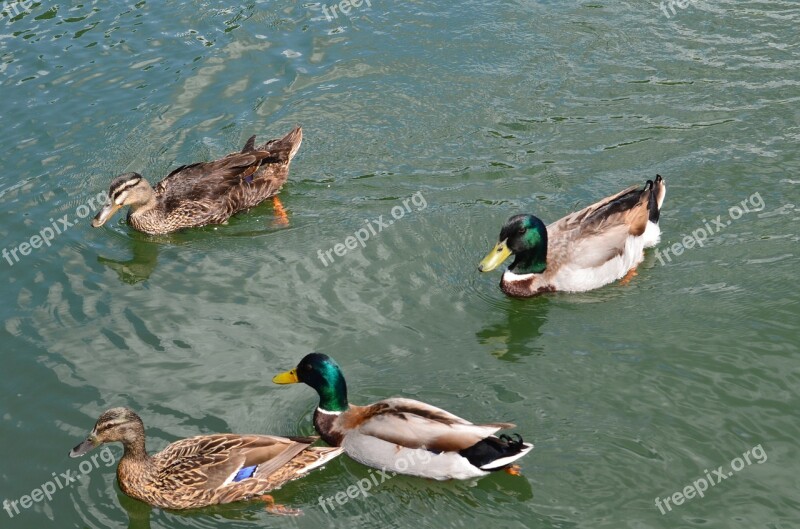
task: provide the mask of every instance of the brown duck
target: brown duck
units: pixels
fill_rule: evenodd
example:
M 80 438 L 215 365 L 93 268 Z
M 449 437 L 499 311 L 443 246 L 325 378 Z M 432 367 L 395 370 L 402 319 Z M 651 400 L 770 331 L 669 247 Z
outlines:
M 129 409 L 121 407 L 108 410 L 101 415 L 86 440 L 71 450 L 70 457 L 80 457 L 101 444 L 121 441 L 125 451 L 118 465 L 117 476 L 120 487 L 125 494 L 154 506 L 166 509 L 187 509 L 257 498 L 267 502 L 269 511 L 278 514 L 299 514 L 299 512 L 276 504 L 266 492 L 305 475 L 309 471 L 323 465 L 341 453 L 341 448 L 309 447 L 316 437 L 283 438 L 275 436 L 222 434 L 198 436 L 176 441 L 152 456 L 146 452 L 144 426 L 139 416 Z
M 149 234 L 163 234 L 186 228 L 223 223 L 236 213 L 255 206 L 278 192 L 287 179 L 290 163 L 300 147 L 302 140 L 302 129 L 298 126 L 283 138 L 269 141 L 256 148 L 254 135 L 246 143 L 242 150 L 214 161 L 196 163 L 179 167 L 153 187 L 138 172 L 126 173 L 114 179 L 110 185 L 108 202 L 91 222 L 94 227 L 100 227 L 122 207 L 129 206 L 128 222 L 134 229 Z M 276 211 L 283 216 L 283 209 L 276 197 Z

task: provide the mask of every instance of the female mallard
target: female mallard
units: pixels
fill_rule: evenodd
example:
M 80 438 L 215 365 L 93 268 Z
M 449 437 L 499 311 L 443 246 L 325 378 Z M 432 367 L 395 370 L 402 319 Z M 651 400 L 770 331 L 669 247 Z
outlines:
M 290 163 L 302 143 L 302 129 L 297 127 L 281 139 L 269 141 L 256 149 L 254 136 L 248 140 L 241 152 L 232 153 L 216 161 L 179 166 L 153 188 L 139 173 L 126 173 L 113 180 L 109 190 L 109 201 L 91 222 L 94 227 L 100 227 L 121 208 L 129 205 L 128 222 L 136 230 L 149 234 L 163 234 L 184 228 L 223 223 L 235 213 L 253 207 L 278 192 L 287 179 Z M 276 201 L 276 210 L 283 212 L 280 203 Z
M 597 288 L 621 278 L 628 273 L 635 273 L 635 268 L 643 259 L 643 250 L 658 243 L 660 237 L 659 216 L 666 191 L 666 186 L 661 176 L 657 175 L 655 182 L 648 180 L 644 188 L 631 187 L 561 219 L 547 226 L 538 218 L 532 215 L 517 215 L 510 218 L 502 228 L 498 243 L 479 265 L 479 271 L 486 272 L 493 270 L 513 254 L 515 259 L 502 276 L 500 287 L 505 294 L 516 297 L 529 297 L 545 292 L 559 291 L 580 292 Z
M 523 442 L 519 434 L 513 439 L 505 435 L 498 437 L 492 435 L 501 428 L 513 428 L 514 424 L 502 423 L 476 425 L 439 408 L 414 400 L 402 398 L 390 398 L 365 406 L 348 405 L 346 384 L 342 372 L 334 360 L 324 354 L 313 353 L 304 357 L 295 369 L 275 376 L 272 381 L 279 384 L 303 382 L 316 390 L 321 400 L 314 414 L 314 426 L 324 441 L 334 446 L 341 446 L 349 456 L 365 465 L 395 472 L 440 480 L 453 479 L 467 479 L 487 475 L 490 471 L 509 468 L 513 462 L 533 449 L 533 444 Z
M 270 511 L 280 514 L 298 514 L 296 512 L 274 504 L 274 500 L 264 493 L 302 476 L 309 471 L 323 465 L 340 453 L 341 449 L 325 447 L 309 447 L 316 437 L 283 438 L 274 436 L 221 434 L 198 436 L 176 441 L 152 456 L 146 453 L 144 426 L 139 416 L 128 408 L 112 408 L 102 414 L 87 439 L 70 451 L 70 457 L 80 457 L 103 443 L 122 442 L 125 451 L 118 465 L 117 476 L 120 487 L 125 494 L 154 506 L 166 509 L 189 509 L 255 498 L 259 498 L 268 502 Z

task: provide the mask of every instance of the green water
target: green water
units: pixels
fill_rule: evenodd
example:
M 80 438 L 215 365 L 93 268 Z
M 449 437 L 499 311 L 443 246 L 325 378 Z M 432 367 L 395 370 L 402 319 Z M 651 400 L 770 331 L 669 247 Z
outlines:
M 41 2 L 0 24 L 1 152 L 0 231 L 3 247 L 11 251 L 65 215 L 71 223 L 116 174 L 135 170 L 155 181 L 179 164 L 217 157 L 240 147 L 250 134 L 277 138 L 299 122 L 306 136 L 281 196 L 291 224 L 280 228 L 269 202 L 223 225 L 153 239 L 130 231 L 121 215 L 99 230 L 84 219 L 12 264 L 2 258 L 2 385 L 0 499 L 16 500 L 82 463 L 67 457 L 104 409 L 125 404 L 143 415 L 152 451 L 184 436 L 224 431 L 309 435 L 316 396 L 307 386 L 275 387 L 269 379 L 314 349 L 328 353 L 343 366 L 354 404 L 400 395 L 424 400 L 476 421 L 510 421 L 537 448 L 522 460 L 522 478 L 499 472 L 475 482 L 442 483 L 399 476 L 327 513 L 318 504 L 372 474 L 345 456 L 276 492 L 278 500 L 306 512 L 299 518 L 270 517 L 259 504 L 239 504 L 182 514 L 153 510 L 120 494 L 112 469 L 101 462 L 79 481 L 13 516 L 0 511 L 0 528 L 284 527 L 783 528 L 800 527 L 798 422 L 798 185 L 800 181 L 800 5 L 790 0 L 692 2 L 667 18 L 656 2 L 370 2 L 328 21 L 317 3 L 279 2 Z M 661 252 L 708 225 L 713 233 L 702 244 L 660 259 L 650 250 L 633 281 L 577 295 L 558 294 L 525 301 L 505 299 L 498 287 L 500 272 L 480 275 L 476 268 L 509 215 L 529 211 L 549 221 L 660 172 L 669 186 L 661 220 Z M 704 493 L 662 513 L 655 503 L 754 449 L 762 456 Z M 318 256 L 416 194 L 401 219 L 325 267 Z

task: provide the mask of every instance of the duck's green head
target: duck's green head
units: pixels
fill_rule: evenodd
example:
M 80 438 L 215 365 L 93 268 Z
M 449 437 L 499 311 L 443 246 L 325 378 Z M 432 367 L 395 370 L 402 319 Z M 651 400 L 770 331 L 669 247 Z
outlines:
M 522 214 L 513 216 L 507 221 L 501 230 L 498 243 L 479 265 L 479 271 L 486 272 L 493 270 L 503 263 L 510 256 L 514 254 L 515 258 L 508 270 L 516 274 L 539 273 L 545 272 L 546 267 L 547 245 L 547 229 L 543 222 L 533 215 Z
M 333 359 L 323 353 L 312 353 L 305 356 L 294 369 L 275 376 L 273 382 L 279 384 L 291 384 L 301 382 L 310 386 L 316 390 L 320 398 L 320 408 L 326 411 L 344 411 L 348 408 L 346 383 L 340 368 Z

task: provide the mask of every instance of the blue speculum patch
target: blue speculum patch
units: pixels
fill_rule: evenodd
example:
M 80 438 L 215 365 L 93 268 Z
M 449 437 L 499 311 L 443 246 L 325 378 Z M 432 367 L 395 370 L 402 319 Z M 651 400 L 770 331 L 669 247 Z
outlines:
M 233 480 L 233 482 L 238 482 L 253 476 L 258 466 L 256 465 L 254 466 L 246 467 L 241 469 L 236 475 Z

